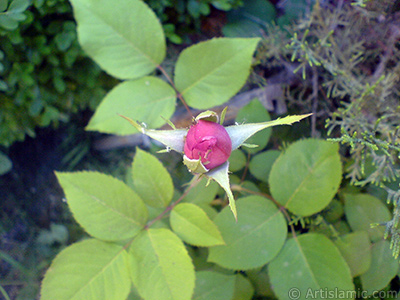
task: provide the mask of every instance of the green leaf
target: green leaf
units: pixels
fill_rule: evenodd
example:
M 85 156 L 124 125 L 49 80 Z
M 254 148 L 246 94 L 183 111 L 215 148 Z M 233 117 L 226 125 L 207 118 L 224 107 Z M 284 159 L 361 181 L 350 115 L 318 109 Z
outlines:
M 215 218 L 218 213 L 216 209 L 210 205 L 204 204 L 199 204 L 198 206 L 206 213 L 208 217 L 212 220 Z
M 30 1 L 26 0 L 12 0 L 8 8 L 7 7 L 8 1 L 4 1 L 0 3 L 0 26 L 7 30 L 14 30 L 18 28 L 19 22 L 23 21 L 28 17 L 24 14 L 25 10 L 30 6 Z
M 129 251 L 132 280 L 140 294 L 145 300 L 173 300 L 190 300 L 194 289 L 195 277 L 194 267 L 182 241 L 173 233 L 167 229 L 150 229 L 142 232 L 139 236 L 134 239 Z
M 235 279 L 236 276 L 232 275 L 226 275 L 218 273 L 214 271 L 200 271 L 196 273 L 196 282 L 194 294 L 192 300 L 223 300 L 232 299 L 234 291 Z
M 158 159 L 150 154 L 137 148 L 135 157 L 132 166 L 132 171 L 133 185 L 135 190 L 143 200 L 147 204 L 153 207 L 166 207 L 172 199 L 174 191 L 173 183 L 169 173 Z
M 254 289 L 248 278 L 243 276 L 242 274 L 238 273 L 236 276 L 235 286 L 234 295 L 232 299 L 233 300 L 251 300 L 253 296 L 254 292 Z
M 225 36 L 232 37 L 249 37 L 258 36 L 262 37 L 266 27 L 269 24 L 276 18 L 276 10 L 274 5 L 270 1 L 258 0 L 248 0 L 243 3 L 244 5 L 238 9 L 227 13 L 228 22 L 223 28 L 223 32 Z
M 236 122 L 240 124 L 251 123 L 263 122 L 270 121 L 271 119 L 269 114 L 265 107 L 263 106 L 257 98 L 255 98 L 245 106 L 241 109 L 239 111 L 236 118 Z M 271 135 L 273 129 L 269 128 L 268 129 L 258 132 L 248 139 L 247 138 L 246 143 L 253 144 L 259 146 L 255 148 L 243 148 L 248 152 L 253 154 L 258 152 L 262 150 L 267 145 Z
M 0 91 L 4 92 L 8 90 L 8 86 L 6 82 L 2 80 L 0 80 Z
M 337 200 L 338 199 L 333 199 L 324 211 L 323 214 L 324 219 L 329 223 L 333 223 L 339 220 L 343 217 L 344 213 L 344 206 L 341 201 Z
M 47 271 L 42 284 L 41 295 L 41 300 L 117 300 L 124 299 L 128 296 L 131 286 L 131 282 L 127 266 L 127 253 L 122 246 L 93 239 L 89 239 L 72 245 L 68 247 L 58 254 Z
M 311 115 L 312 114 L 306 114 L 304 115 L 294 115 L 276 119 L 272 121 L 259 123 L 252 123 L 240 125 L 234 125 L 225 127 L 232 141 L 232 150 L 234 150 L 241 146 L 245 141 L 259 131 L 273 126 L 282 125 L 290 125 L 303 119 Z
M 247 271 L 246 270 L 246 274 L 249 279 L 254 287 L 255 291 L 256 296 L 262 296 L 267 297 L 272 299 L 276 299 L 277 298 L 274 293 L 273 293 L 268 274 L 267 266 L 260 268 L 255 269 Z
M 208 263 L 207 260 L 208 252 L 208 248 L 200 247 L 187 247 L 187 249 L 195 267 L 196 271 L 206 270 L 210 270 L 214 268 L 216 264 Z
M 219 187 L 217 183 L 213 181 L 210 181 L 208 187 L 207 184 L 208 181 L 204 176 L 200 181 L 195 187 L 190 190 L 184 198 L 183 201 L 199 205 L 206 204 L 210 204 L 215 198 L 217 194 Z
M 135 236 L 144 226 L 147 221 L 147 210 L 143 202 L 137 194 L 122 182 L 110 176 L 95 172 L 62 173 L 58 172 L 56 174 L 66 196 L 68 205 L 72 212 L 74 217 L 87 232 L 94 237 L 104 240 L 113 241 L 123 240 Z
M 0 175 L 6 174 L 8 172 L 12 169 L 12 162 L 9 158 L 8 156 L 1 152 L 0 153 Z
M 391 220 L 391 215 L 386 205 L 377 198 L 368 194 L 344 194 L 345 202 L 344 210 L 348 222 L 353 231 L 362 230 L 367 231 L 372 242 L 377 242 L 383 238 L 385 230 L 385 226 L 378 226 L 371 229 L 371 224 L 376 223 L 382 223 Z
M 271 285 L 275 293 L 280 300 L 307 299 L 322 299 L 329 297 L 324 297 L 324 293 L 339 291 L 353 291 L 354 287 L 349 267 L 337 248 L 327 237 L 321 234 L 305 234 L 289 239 L 285 244 L 282 250 L 276 258 L 269 264 L 268 269 Z M 344 294 L 330 299 L 352 299 L 355 298 L 348 294 Z
M 13 13 L 21 13 L 25 11 L 29 6 L 30 5 L 30 1 L 26 0 L 13 0 L 10 4 L 8 8 L 8 13 L 12 12 Z
M 264 182 L 268 182 L 269 176 L 272 166 L 281 153 L 280 151 L 276 150 L 270 150 L 268 151 L 262 152 L 252 157 L 249 164 L 249 170 L 251 174 L 259 180 L 263 181 Z
M 121 83 L 112 89 L 101 102 L 86 129 L 89 130 L 122 135 L 137 133 L 139 130 L 132 126 L 117 114 L 125 115 L 135 120 L 145 121 L 147 126 L 151 128 L 156 128 L 160 127 L 166 123 L 165 119 L 169 119 L 175 110 L 176 94 L 172 87 L 168 84 L 160 79 L 153 77 L 145 77 L 140 79 Z
M 165 39 L 162 27 L 156 16 L 148 6 L 141 1 L 137 0 L 122 0 L 118 1 L 98 0 L 70 0 L 74 9 L 74 15 L 78 25 L 77 29 L 79 41 L 82 47 L 93 60 L 100 65 L 100 67 L 113 76 L 122 79 L 132 79 L 139 78 L 150 73 L 163 61 L 166 51 Z
M 12 19 L 9 15 L 1 15 L 0 13 L 0 27 L 2 27 L 6 30 L 12 31 L 18 28 L 18 24 L 19 24 L 16 20 Z
M 293 23 L 293 21 L 297 21 L 298 19 L 303 18 L 310 12 L 310 8 L 314 6 L 315 0 L 310 1 L 308 0 L 287 0 L 281 8 L 285 11 L 284 15 L 281 15 L 278 19 L 277 24 L 282 27 L 284 27 Z
M 173 230 L 182 240 L 191 245 L 203 247 L 208 247 L 218 245 L 223 245 L 224 241 L 217 227 L 214 223 L 200 207 L 194 204 L 188 203 L 180 203 L 171 211 L 170 218 L 170 223 Z
M 228 197 L 229 202 L 229 206 L 232 212 L 235 219 L 236 221 L 237 219 L 237 212 L 234 197 L 230 187 L 228 171 L 229 169 L 229 162 L 225 162 L 225 163 L 218 167 L 213 169 L 207 173 L 207 176 L 211 178 L 217 182 L 225 191 Z
M 231 154 L 229 158 L 229 171 L 231 172 L 235 172 L 240 170 L 245 167 L 247 159 L 243 152 L 239 149 L 235 149 Z
M 364 273 L 370 268 L 371 262 L 371 245 L 367 231 L 355 231 L 357 232 L 350 233 L 340 237 L 334 242 L 342 254 L 350 268 L 352 277 L 358 276 Z
M 247 19 L 241 18 L 236 19 L 238 20 L 233 20 L 226 24 L 222 29 L 224 36 L 232 38 L 236 38 L 241 37 L 241 38 L 250 37 L 261 37 L 263 33 L 263 30 L 259 25 L 252 21 Z
M 175 73 L 175 84 L 177 89 L 185 99 L 188 105 L 194 108 L 201 109 L 206 109 L 223 103 L 227 101 L 238 92 L 245 83 L 250 71 L 253 55 L 260 38 L 244 39 L 217 38 L 204 42 L 202 42 L 187 48 L 181 53 L 176 64 Z
M 0 13 L 5 11 L 7 9 L 8 5 L 8 0 L 0 0 Z M 1 57 L 0 57 L 1 60 L 3 58 Z
M 283 154 L 277 159 L 272 167 L 269 178 L 269 183 L 272 195 L 276 201 L 283 205 L 294 214 L 302 216 L 309 216 L 318 212 L 325 208 L 333 198 L 338 189 L 342 178 L 340 157 L 338 151 L 338 144 L 327 142 L 323 140 L 311 139 L 296 142 L 289 146 Z
M 398 268 L 398 263 L 392 256 L 392 251 L 390 248 L 390 243 L 385 240 L 381 240 L 373 245 L 371 250 L 372 254 L 371 266 L 368 271 L 361 275 L 360 279 L 362 284 L 363 290 L 367 292 L 368 296 L 373 295 L 373 293 L 382 289 L 386 287 L 395 276 L 396 276 Z
M 250 196 L 237 200 L 238 221 L 233 220 L 227 208 L 223 209 L 214 220 L 215 223 L 219 228 L 226 245 L 220 246 L 210 247 L 208 261 L 214 262 L 225 268 L 237 270 L 245 270 L 262 266 L 272 260 L 278 253 L 282 247 L 286 238 L 287 232 L 287 225 L 282 214 L 272 202 L 260 196 Z

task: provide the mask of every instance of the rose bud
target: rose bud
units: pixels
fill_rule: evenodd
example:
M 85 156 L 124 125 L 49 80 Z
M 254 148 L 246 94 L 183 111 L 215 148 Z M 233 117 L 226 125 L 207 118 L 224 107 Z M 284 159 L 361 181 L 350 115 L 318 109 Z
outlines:
M 200 119 L 196 124 L 191 126 L 187 134 L 184 146 L 184 152 L 187 158 L 194 160 L 200 159 L 205 168 L 209 170 L 219 166 L 227 161 L 232 151 L 232 143 L 229 135 L 224 127 L 217 123 Z

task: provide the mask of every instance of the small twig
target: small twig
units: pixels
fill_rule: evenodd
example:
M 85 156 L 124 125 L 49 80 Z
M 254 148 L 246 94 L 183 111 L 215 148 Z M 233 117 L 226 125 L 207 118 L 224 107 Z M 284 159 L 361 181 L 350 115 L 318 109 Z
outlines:
M 5 300 L 10 300 L 10 296 L 9 298 L 8 294 L 4 288 L 0 285 L 0 293 L 4 296 Z
M 244 181 L 248 171 L 250 159 L 250 151 L 247 156 L 247 159 L 244 171 L 240 182 L 242 183 Z
M 318 73 L 316 68 L 313 68 L 313 74 L 312 81 L 313 85 L 312 100 L 312 109 L 311 124 L 312 128 L 311 131 L 311 135 L 312 137 L 316 137 L 317 132 L 316 131 L 316 122 L 318 103 Z
M 147 229 L 157 221 L 160 220 L 178 204 L 186 197 L 190 190 L 196 186 L 199 183 L 200 179 L 200 178 L 197 174 L 196 176 L 190 185 L 181 196 L 178 200 L 174 202 L 165 209 L 162 213 L 152 220 L 148 222 L 144 228 L 145 231 Z
M 175 85 L 173 81 L 166 71 L 165 70 L 161 65 L 158 65 L 157 67 L 162 73 L 166 78 L 168 82 L 169 82 L 176 92 L 177 94 L 178 99 L 181 101 L 185 108 L 192 117 L 193 117 L 192 111 L 190 109 L 183 97 L 181 93 L 177 90 Z
M 388 62 L 393 56 L 393 49 L 400 35 L 400 30 L 399 28 L 395 26 L 391 26 L 391 33 L 388 39 L 387 48 L 384 52 L 379 63 L 371 77 L 371 83 L 374 83 L 381 77 L 385 70 Z

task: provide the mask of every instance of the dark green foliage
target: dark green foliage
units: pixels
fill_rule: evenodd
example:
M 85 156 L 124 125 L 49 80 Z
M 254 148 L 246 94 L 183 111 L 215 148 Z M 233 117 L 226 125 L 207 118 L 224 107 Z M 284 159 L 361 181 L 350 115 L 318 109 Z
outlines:
M 212 1 L 208 0 L 164 0 L 160 1 L 156 0 L 145 0 L 145 1 L 157 15 L 162 23 L 164 28 L 165 34 L 169 41 L 173 43 L 179 44 L 183 42 L 182 35 L 190 32 L 199 31 L 201 26 L 201 21 L 202 17 L 210 16 L 212 9 L 216 9 L 224 11 L 229 11 L 243 5 L 244 0 L 216 0 Z
M 34 1 L 29 7 L 30 1 L 15 0 L 8 1 L 8 5 L 0 8 L 0 36 L 0 145 L 8 146 L 17 140 L 23 140 L 26 135 L 35 136 L 35 126 L 47 126 L 51 124 L 56 126 L 61 122 L 68 122 L 70 114 L 87 107 L 94 109 L 104 94 L 107 83 L 113 83 L 92 61 L 86 58 L 77 42 L 76 35 L 76 26 L 73 20 L 69 2 L 64 0 L 42 1 Z

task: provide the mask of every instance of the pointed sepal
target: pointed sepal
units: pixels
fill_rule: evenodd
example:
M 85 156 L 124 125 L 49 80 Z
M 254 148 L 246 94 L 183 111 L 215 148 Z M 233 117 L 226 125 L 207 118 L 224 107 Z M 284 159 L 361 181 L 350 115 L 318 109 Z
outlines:
M 183 160 L 183 162 L 187 167 L 190 172 L 196 174 L 203 174 L 209 172 L 209 170 L 202 164 L 201 159 L 191 159 L 184 155 Z
M 227 194 L 230 208 L 234 216 L 236 221 L 237 221 L 237 213 L 235 201 L 233 194 L 230 187 L 228 171 L 229 169 L 229 163 L 228 161 L 218 167 L 213 169 L 206 174 L 206 175 L 214 180 L 224 189 Z
M 259 131 L 260 131 L 269 127 L 280 125 L 290 125 L 303 119 L 313 114 L 306 114 L 304 115 L 293 115 L 271 121 L 259 123 L 252 123 L 240 125 L 234 125 L 225 127 L 232 141 L 232 151 L 236 149 L 242 145 L 246 140 Z
M 217 113 L 213 111 L 205 111 L 196 116 L 195 121 L 198 122 L 199 120 L 203 120 L 212 122 L 217 123 L 219 122 L 219 118 Z
M 160 130 L 148 129 L 143 126 L 137 122 L 125 116 L 119 115 L 131 123 L 137 130 L 150 137 L 160 142 L 165 145 L 167 149 L 171 149 L 181 153 L 185 152 L 184 151 L 184 146 L 185 138 L 187 134 L 187 129 L 164 130 Z
M 220 120 L 220 125 L 223 125 L 225 118 L 228 107 L 227 106 L 222 110 Z

